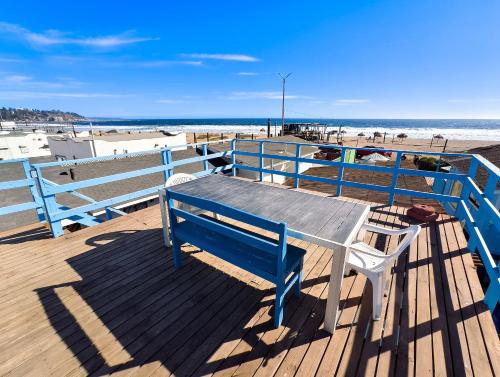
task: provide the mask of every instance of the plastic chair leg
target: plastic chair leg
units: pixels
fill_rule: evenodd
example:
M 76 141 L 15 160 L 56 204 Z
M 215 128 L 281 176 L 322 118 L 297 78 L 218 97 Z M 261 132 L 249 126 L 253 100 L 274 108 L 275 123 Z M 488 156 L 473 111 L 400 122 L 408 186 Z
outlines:
M 370 279 L 372 283 L 373 293 L 373 320 L 379 320 L 381 316 L 383 301 L 385 285 L 384 273 L 380 273 Z

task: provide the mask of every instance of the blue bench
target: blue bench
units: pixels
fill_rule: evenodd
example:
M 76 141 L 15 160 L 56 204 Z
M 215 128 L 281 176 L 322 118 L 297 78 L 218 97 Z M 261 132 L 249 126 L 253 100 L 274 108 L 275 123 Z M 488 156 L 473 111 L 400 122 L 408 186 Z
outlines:
M 166 191 L 174 263 L 177 268 L 181 267 L 181 244 L 188 243 L 193 245 L 264 279 L 276 285 L 276 295 L 274 325 L 280 327 L 283 317 L 284 297 L 293 286 L 295 294 L 299 297 L 303 262 L 305 250 L 295 246 L 287 244 L 287 224 L 283 222 L 277 222 L 236 209 L 223 204 L 176 192 L 174 187 Z M 207 216 L 194 214 L 183 209 L 192 206 L 227 217 L 234 220 L 278 234 L 277 240 L 229 224 Z M 175 208 L 174 201 L 188 205 Z

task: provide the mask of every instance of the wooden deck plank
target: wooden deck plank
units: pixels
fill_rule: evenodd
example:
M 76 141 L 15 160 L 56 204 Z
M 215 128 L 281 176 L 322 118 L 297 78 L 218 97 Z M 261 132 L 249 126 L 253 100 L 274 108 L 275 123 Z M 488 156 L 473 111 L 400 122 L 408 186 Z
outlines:
M 464 264 L 464 268 L 467 275 L 467 279 L 472 295 L 476 311 L 476 314 L 480 324 L 480 328 L 483 335 L 483 340 L 488 351 L 486 354 L 489 359 L 493 373 L 496 376 L 500 375 L 500 358 L 492 358 L 491 355 L 495 355 L 498 351 L 500 347 L 498 340 L 498 335 L 494 324 L 491 320 L 491 316 L 489 310 L 483 300 L 484 298 L 484 294 L 478 279 L 476 279 L 474 263 L 470 254 L 468 253 L 462 253 L 462 259 Z M 462 248 L 465 249 L 464 245 L 468 245 L 461 227 L 460 223 L 456 222 L 453 225 L 456 238 L 459 245 L 462 245 Z
M 444 224 L 446 231 L 446 235 L 451 252 L 455 254 L 452 258 L 453 271 L 456 282 L 461 314 L 468 346 L 473 374 L 479 376 L 494 376 L 489 363 L 487 350 L 483 341 L 479 322 L 475 311 L 474 302 L 465 270 L 466 269 L 463 263 L 463 259 L 468 252 L 465 247 L 460 246 L 454 232 L 453 225 L 449 221 Z M 472 268 L 472 262 L 468 265 Z
M 394 375 L 394 370 L 398 341 L 403 290 L 404 275 L 406 255 L 402 254 L 395 262 L 389 272 L 389 280 L 388 284 L 386 316 L 385 316 L 382 336 L 376 373 L 377 376 L 390 376 Z M 404 216 L 404 209 L 400 207 L 396 207 L 392 210 L 393 214 L 393 228 L 398 229 L 403 228 L 401 217 Z M 399 237 L 391 236 L 388 249 L 393 252 L 399 242 Z
M 429 287 L 429 270 L 428 266 L 429 254 L 427 238 L 427 231 L 430 224 L 423 224 L 421 233 L 417 242 L 417 251 L 418 255 L 416 305 L 417 305 L 416 315 L 415 330 L 416 345 L 415 352 L 415 371 L 417 376 L 429 376 L 433 374 L 433 348 L 431 322 L 431 307 Z
M 348 314 L 337 324 L 345 328 L 338 337 L 336 332 L 331 339 L 325 351 L 317 372 L 320 375 L 324 375 L 334 371 L 340 376 L 348 374 L 354 375 L 359 364 L 358 362 L 362 354 L 362 350 L 366 335 L 367 330 L 371 324 L 371 289 L 370 284 L 364 276 L 357 274 L 353 289 L 350 294 L 350 297 L 357 298 L 355 301 L 358 306 L 355 311 Z M 374 210 L 369 221 L 375 224 L 379 223 L 382 215 L 382 211 Z M 377 239 L 375 233 L 367 232 L 364 241 L 373 246 L 374 246 Z M 349 315 L 354 313 L 354 318 Z
M 0 233 L 0 255 L 6 258 L 0 273 L 6 276 L 7 285 L 0 289 L 0 373 L 12 376 L 85 375 L 91 374 L 204 376 L 213 375 L 349 375 L 357 372 L 368 375 L 421 375 L 431 359 L 432 373 L 438 375 L 498 375 L 499 341 L 490 315 L 482 302 L 483 294 L 459 223 L 444 215 L 422 233 L 408 255 L 398 259 L 384 302 L 384 319 L 373 325 L 371 319 L 371 288 L 362 275 L 352 275 L 345 278 L 341 294 L 342 306 L 334 337 L 323 331 L 322 324 L 332 252 L 323 247 L 307 244 L 303 295 L 299 300 L 288 294 L 283 326 L 275 330 L 272 325 L 273 290 L 270 284 L 194 248 L 184 245 L 185 263 L 181 273 L 174 271 L 170 253 L 162 245 L 159 208 L 153 207 L 121 218 L 54 239 L 46 238 L 46 230 L 34 227 Z M 370 216 L 371 222 L 395 228 L 407 225 L 403 207 L 374 206 Z M 366 241 L 385 249 L 392 249 L 397 238 L 379 239 L 369 232 Z M 306 245 L 304 241 L 292 240 L 294 244 Z M 34 230 L 35 236 L 24 233 Z
M 353 319 L 358 310 L 360 300 L 365 282 L 363 277 L 353 274 L 344 278 L 341 294 L 341 303 L 339 317 L 337 323 L 337 329 L 333 338 L 324 332 L 322 326 L 315 326 L 314 331 L 302 332 L 300 336 L 307 339 L 298 342 L 299 346 L 291 349 L 286 356 L 276 374 L 277 376 L 302 375 L 314 375 L 321 361 L 327 347 L 331 340 L 334 343 L 339 351 L 331 355 L 338 355 L 337 363 L 343 353 L 340 350 L 344 345 L 353 324 Z
M 458 289 L 453 272 L 452 259 L 457 257 L 449 246 L 446 235 L 446 229 L 445 225 L 450 219 L 446 216 L 442 215 L 438 218 L 436 229 L 438 233 L 437 242 L 440 250 L 441 264 L 441 276 L 448 293 L 445 298 L 448 327 L 449 332 L 454 375 L 459 376 L 468 376 L 473 375 L 465 331 L 460 310 L 460 305 L 458 295 Z

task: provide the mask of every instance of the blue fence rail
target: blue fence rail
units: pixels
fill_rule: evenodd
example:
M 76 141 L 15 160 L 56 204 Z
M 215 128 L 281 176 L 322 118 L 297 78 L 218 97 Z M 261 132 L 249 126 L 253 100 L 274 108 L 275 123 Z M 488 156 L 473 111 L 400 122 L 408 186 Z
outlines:
M 45 218 L 43 201 L 39 194 L 38 190 L 36 186 L 37 184 L 36 180 L 31 177 L 31 165 L 27 159 L 16 159 L 12 160 L 0 160 L 0 170 L 2 165 L 13 164 L 21 164 L 23 169 L 24 177 L 23 179 L 11 181 L 6 181 L 0 182 L 0 191 L 14 189 L 25 188 L 31 192 L 31 201 L 12 205 L 4 207 L 0 207 L 0 216 L 28 210 L 36 210 L 38 218 L 41 222 L 45 222 Z
M 500 231 L 500 214 L 494 204 L 495 200 L 495 191 L 500 175 L 500 169 L 481 156 L 463 153 L 450 153 L 428 152 L 405 150 L 383 150 L 395 154 L 395 162 L 393 167 L 345 162 L 345 157 L 348 150 L 359 150 L 374 151 L 369 148 L 359 148 L 330 145 L 264 140 L 239 140 L 232 141 L 232 174 L 236 175 L 237 170 L 248 170 L 258 172 L 261 182 L 264 174 L 285 176 L 294 180 L 294 187 L 298 188 L 302 179 L 336 185 L 336 195 L 341 196 L 343 187 L 351 187 L 388 193 L 388 204 L 393 205 L 395 195 L 415 197 L 439 201 L 444 204 L 444 208 L 451 209 L 449 214 L 455 216 L 463 222 L 469 236 L 468 247 L 471 252 L 479 254 L 490 280 L 485 296 L 485 301 L 492 312 L 500 301 L 500 267 L 493 257 L 491 248 L 499 246 L 493 242 L 487 243 L 484 236 L 486 232 L 494 232 L 497 236 Z M 461 157 L 470 158 L 471 162 L 468 172 L 464 173 L 419 170 L 402 168 L 401 161 L 404 155 L 426 155 L 441 158 Z M 404 175 L 434 178 L 436 180 L 448 180 L 461 182 L 463 187 L 459 195 L 403 189 L 397 187 L 398 177 Z M 343 180 L 343 171 L 348 168 L 386 173 L 391 175 L 391 184 L 386 186 Z M 324 166 L 334 166 L 338 168 L 337 179 L 299 174 L 301 162 Z M 301 151 L 302 147 L 315 147 L 325 149 L 334 149 L 340 151 L 340 157 L 339 161 L 320 160 L 301 157 Z M 267 144 L 295 145 L 295 155 L 286 155 L 265 153 L 265 148 Z M 288 161 L 293 163 L 295 168 L 290 171 L 281 171 L 264 168 L 264 159 Z M 488 173 L 488 180 L 483 193 L 475 180 L 477 171 L 480 166 Z M 259 162 L 258 167 L 246 165 L 237 162 L 237 156 L 256 157 Z M 257 152 L 253 152 L 238 150 L 238 143 L 258 143 Z
M 46 217 L 55 237 L 62 235 L 62 220 L 76 221 L 89 225 L 99 222 L 88 213 L 104 208 L 109 218 L 112 212 L 121 213 L 112 207 L 118 204 L 156 194 L 160 186 L 152 187 L 119 196 L 97 201 L 78 192 L 79 189 L 110 183 L 157 173 L 163 173 L 164 181 L 171 176 L 175 167 L 198 162 L 203 162 L 203 169 L 194 175 L 201 176 L 231 169 L 233 176 L 239 171 L 247 170 L 256 172 L 260 180 L 264 180 L 264 175 L 279 175 L 293 179 L 295 188 L 299 188 L 301 179 L 336 185 L 336 194 L 341 196 L 343 187 L 350 187 L 387 193 L 389 206 L 393 204 L 396 195 L 424 198 L 440 201 L 450 214 L 463 221 L 469 237 L 468 248 L 480 256 L 490 280 L 484 300 L 492 311 L 500 300 L 500 279 L 499 266 L 493 257 L 491 248 L 497 246 L 487 242 L 485 235 L 488 232 L 500 233 L 500 215 L 494 204 L 496 187 L 500 176 L 500 170 L 481 156 L 462 153 L 419 152 L 408 150 L 383 150 L 395 154 L 394 166 L 381 166 L 348 162 L 347 156 L 349 150 L 374 150 L 367 148 L 359 148 L 330 145 L 267 140 L 232 139 L 229 150 L 211 154 L 207 153 L 207 144 L 192 144 L 185 147 L 201 147 L 202 155 L 173 162 L 171 149 L 167 149 L 122 155 L 53 162 L 30 166 L 27 160 L 0 161 L 0 163 L 23 163 L 26 179 L 0 183 L 0 190 L 26 186 L 32 192 L 33 202 L 0 208 L 0 215 L 31 209 L 36 209 L 42 222 Z M 149 153 L 160 153 L 162 165 L 59 185 L 42 176 L 44 168 L 88 163 L 142 155 Z M 472 159 L 468 172 L 452 172 L 430 171 L 402 168 L 401 162 L 404 155 L 427 155 L 439 158 L 464 157 Z M 459 182 L 463 185 L 461 192 L 457 195 L 441 192 L 424 192 L 397 188 L 398 178 L 404 175 L 434 178 L 435 182 L 448 181 Z M 385 173 L 391 176 L 390 185 L 377 185 L 345 180 L 343 174 L 346 169 L 358 169 Z M 337 149 L 340 153 L 340 159 L 336 161 L 320 160 L 305 157 L 300 153 L 303 147 L 315 147 L 325 149 Z M 300 167 L 303 163 L 324 166 L 333 166 L 338 168 L 337 178 L 318 177 L 300 173 Z M 67 193 L 86 199 L 89 203 L 75 208 L 68 208 L 56 203 L 56 194 Z M 283 144 L 294 147 L 295 153 L 286 154 L 266 153 L 264 147 L 269 144 Z M 265 167 L 264 159 L 290 162 L 294 168 L 285 171 Z M 475 178 L 480 167 L 488 173 L 488 180 L 483 192 Z M 258 158 L 258 166 L 248 166 L 238 160 L 238 155 Z M 209 159 L 231 158 L 225 166 L 209 168 Z M 256 145 L 255 152 L 238 150 L 239 143 L 252 143 Z

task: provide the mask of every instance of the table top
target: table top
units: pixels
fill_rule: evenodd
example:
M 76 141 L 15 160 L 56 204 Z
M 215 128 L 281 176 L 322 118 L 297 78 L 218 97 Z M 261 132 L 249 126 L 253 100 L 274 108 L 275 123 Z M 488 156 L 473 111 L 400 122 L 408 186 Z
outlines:
M 369 210 L 369 206 L 335 198 L 321 196 L 295 190 L 285 187 L 278 187 L 246 180 L 220 175 L 213 174 L 205 177 L 170 187 L 170 191 L 182 193 L 222 203 L 247 212 L 276 221 L 287 222 L 289 236 L 329 247 L 341 245 L 346 246 L 352 241 L 362 223 L 366 220 Z

